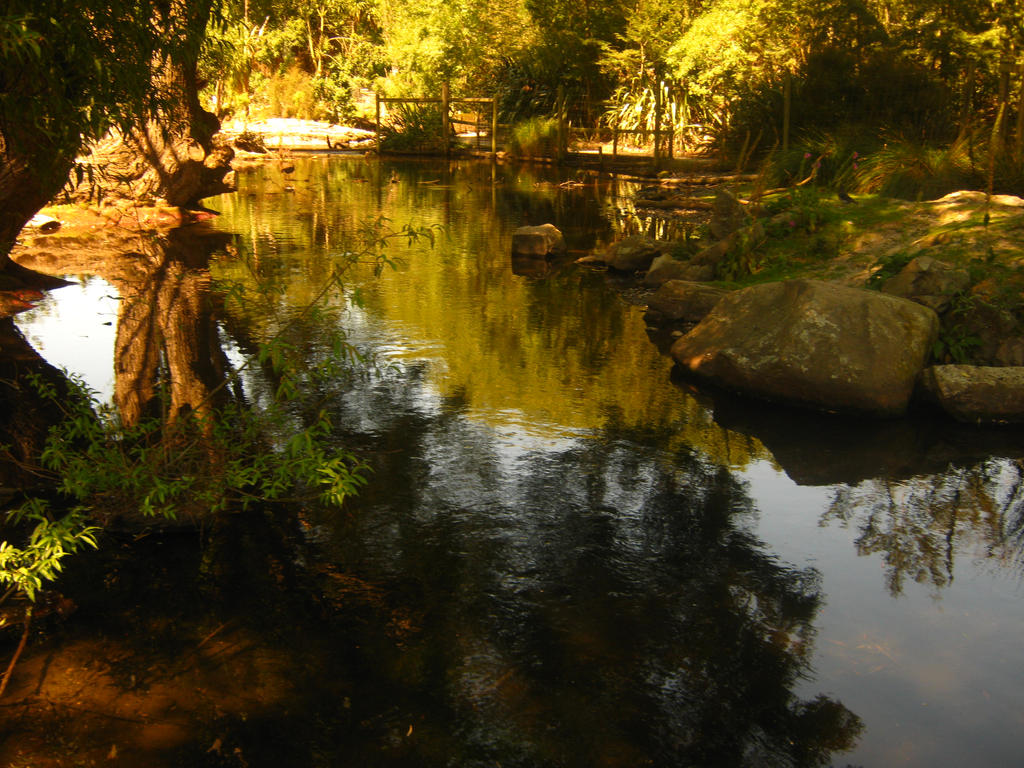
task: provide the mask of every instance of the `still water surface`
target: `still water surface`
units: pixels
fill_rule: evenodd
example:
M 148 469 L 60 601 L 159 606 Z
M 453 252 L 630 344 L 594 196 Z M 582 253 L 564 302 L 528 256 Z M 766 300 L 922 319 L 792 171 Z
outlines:
M 478 163 L 402 163 L 337 157 L 301 159 L 291 174 L 273 164 L 241 176 L 238 193 L 209 202 L 223 212 L 215 227 L 234 239 L 209 265 L 215 281 L 274 286 L 265 302 L 223 303 L 214 334 L 232 363 L 314 295 L 369 220 L 438 228 L 435 245 L 395 241 L 387 252 L 398 263 L 377 277 L 369 264 L 346 271 L 347 292 L 305 329 L 310 358 L 320 355 L 323 326 L 344 330 L 348 342 L 376 360 L 372 374 L 326 388 L 322 398 L 337 423 L 338 439 L 359 449 L 374 469 L 371 484 L 344 514 L 322 513 L 313 520 L 311 537 L 335 566 L 387 591 L 398 606 L 392 638 L 400 654 L 365 649 L 363 690 L 379 692 L 378 722 L 359 751 L 363 764 L 491 766 L 784 765 L 942 766 L 1020 764 L 1019 735 L 1024 727 L 1024 633 L 1022 448 L 1014 433 L 974 434 L 930 417 L 878 425 L 807 416 L 695 393 L 671 377 L 671 362 L 648 337 L 642 315 L 602 273 L 575 267 L 571 259 L 627 231 L 666 226 L 631 213 L 626 183 L 560 186 L 554 174 Z M 105 394 L 113 388 L 112 284 L 96 278 L 62 291 L 18 323 L 50 362 L 78 371 Z M 548 266 L 512 264 L 510 233 L 522 224 L 556 223 L 566 234 L 571 255 Z M 254 371 L 243 382 L 249 398 L 259 399 L 267 378 Z M 75 315 L 80 338 L 68 342 L 62 313 Z

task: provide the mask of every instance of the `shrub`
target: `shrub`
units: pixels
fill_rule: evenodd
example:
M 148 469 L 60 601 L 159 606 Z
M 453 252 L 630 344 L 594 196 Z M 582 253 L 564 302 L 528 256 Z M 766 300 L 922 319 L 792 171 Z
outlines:
M 776 150 L 768 156 L 765 169 L 768 183 L 772 185 L 794 185 L 809 178 L 815 184 L 849 192 L 855 188 L 855 180 L 864 158 L 881 146 L 875 133 L 852 126 L 838 131 L 805 133 L 788 151 Z
M 548 118 L 531 118 L 513 125 L 509 139 L 509 149 L 512 154 L 525 158 L 544 157 L 554 156 L 557 152 L 558 130 L 558 121 Z
M 40 455 L 26 458 L 26 468 L 39 477 L 47 496 L 27 499 L 21 507 L 0 519 L 0 603 L 16 594 L 32 602 L 46 582 L 57 578 L 63 558 L 84 546 L 95 546 L 102 527 L 116 518 L 183 518 L 195 523 L 222 512 L 288 501 L 339 505 L 366 483 L 367 465 L 332 440 L 332 424 L 319 399 L 325 385 L 363 359 L 339 332 L 321 358 L 312 364 L 291 337 L 334 291 L 345 292 L 344 273 L 353 264 L 372 259 L 377 270 L 392 264 L 383 247 L 392 238 L 433 240 L 433 231 L 408 227 L 391 231 L 385 218 L 365 225 L 365 249 L 341 254 L 330 277 L 302 310 L 290 316 L 278 333 L 200 402 L 172 418 L 152 417 L 128 425 L 77 378 L 69 377 L 67 393 L 36 374 L 23 377 L 43 401 L 54 404 L 65 417 L 50 432 Z M 238 399 L 213 405 L 245 369 L 257 366 L 267 371 L 276 388 L 270 396 L 249 404 Z M 225 301 L 252 302 L 260 297 L 221 286 Z
M 393 151 L 422 151 L 426 150 L 443 151 L 448 138 L 443 136 L 443 118 L 440 105 L 434 104 L 398 103 L 390 110 L 389 123 L 383 127 L 382 149 Z
M 946 146 L 938 146 L 903 138 L 895 138 L 863 160 L 855 176 L 854 188 L 859 192 L 874 193 L 907 199 L 933 199 L 959 189 L 984 187 L 984 154 L 979 154 L 980 146 L 970 137 L 963 137 Z

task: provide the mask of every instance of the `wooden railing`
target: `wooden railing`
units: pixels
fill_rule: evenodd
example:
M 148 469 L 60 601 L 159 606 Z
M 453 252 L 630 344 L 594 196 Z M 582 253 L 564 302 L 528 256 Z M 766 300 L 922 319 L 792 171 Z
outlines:
M 375 133 L 376 145 L 380 152 L 381 143 L 382 105 L 406 103 L 407 104 L 440 104 L 442 119 L 442 143 L 446 154 L 450 153 L 451 148 L 449 140 L 452 124 L 475 126 L 478 143 L 480 135 L 479 119 L 474 123 L 451 119 L 451 108 L 453 104 L 469 104 L 481 107 L 490 106 L 490 152 L 493 158 L 497 153 L 498 115 L 496 98 L 451 98 L 448 85 L 444 84 L 440 98 L 385 98 L 377 94 L 375 99 L 376 107 Z M 480 110 L 475 111 L 479 117 Z
M 383 112 L 388 105 L 407 104 L 435 104 L 440 106 L 442 120 L 440 142 L 446 155 L 451 152 L 451 135 L 453 125 L 466 126 L 474 129 L 479 149 L 482 127 L 486 129 L 490 139 L 490 156 L 496 157 L 498 150 L 498 136 L 499 132 L 497 100 L 493 98 L 451 97 L 449 88 L 446 83 L 441 89 L 440 97 L 414 98 L 403 97 L 393 98 L 375 94 L 375 136 L 377 149 L 381 150 Z M 685 131 L 702 127 L 698 125 L 673 126 L 671 119 L 667 125 L 662 121 L 662 105 L 659 97 L 654 114 L 654 124 L 652 128 L 620 128 L 615 121 L 599 130 L 610 132 L 612 146 L 611 159 L 617 158 L 620 153 L 620 136 L 653 136 L 652 159 L 656 166 L 663 158 L 674 159 L 676 139 L 682 136 L 685 142 Z M 556 159 L 564 159 L 568 153 L 570 134 L 580 132 L 580 128 L 572 125 L 569 116 L 569 104 L 564 91 L 560 86 L 556 98 L 554 116 L 558 125 L 555 152 Z M 470 122 L 452 117 L 452 107 L 459 104 L 472 106 L 475 120 Z M 609 102 L 592 102 L 589 107 L 611 107 Z M 481 116 L 489 111 L 489 125 L 481 122 Z

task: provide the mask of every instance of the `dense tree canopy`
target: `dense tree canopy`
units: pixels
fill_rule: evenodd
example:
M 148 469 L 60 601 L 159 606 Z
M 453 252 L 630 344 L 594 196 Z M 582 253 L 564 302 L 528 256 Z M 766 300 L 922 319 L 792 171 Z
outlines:
M 160 114 L 163 120 L 177 114 L 183 93 L 166 80 L 166 73 L 193 70 L 214 0 L 7 0 L 0 16 L 0 258 L 5 258 L 21 226 L 63 187 L 77 155 L 88 143 L 102 139 L 112 128 L 127 133 L 144 125 L 146 120 Z
M 507 120 L 551 111 L 559 85 L 577 103 L 612 99 L 611 115 L 649 125 L 658 93 L 672 121 L 701 124 L 716 138 L 726 140 L 752 128 L 771 129 L 765 143 L 779 140 L 783 83 L 789 78 L 794 87 L 796 129 L 830 128 L 841 122 L 893 129 L 925 139 L 952 139 L 967 121 L 991 124 L 1003 104 L 1005 130 L 1016 107 L 1024 43 L 1023 11 L 1010 0 L 958 0 L 946 4 L 927 0 L 611 0 L 599 3 L 542 0 L 233 0 L 227 5 L 231 22 L 213 35 L 222 44 L 233 41 L 235 66 L 211 71 L 221 111 L 253 110 L 306 117 L 352 117 L 360 87 L 398 95 L 423 95 L 447 81 L 456 94 L 501 96 Z

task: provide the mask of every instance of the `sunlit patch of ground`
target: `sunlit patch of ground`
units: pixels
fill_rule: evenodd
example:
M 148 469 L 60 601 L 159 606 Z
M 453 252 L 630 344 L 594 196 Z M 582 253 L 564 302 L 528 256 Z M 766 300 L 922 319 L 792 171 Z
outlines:
M 818 205 L 822 224 L 813 232 L 799 232 L 781 237 L 770 235 L 763 248 L 771 279 L 806 277 L 834 280 L 852 286 L 862 286 L 886 259 L 927 255 L 944 262 L 964 266 L 983 259 L 1015 268 L 1024 263 L 1024 200 L 1010 196 L 994 196 L 986 203 L 985 193 L 961 191 L 934 201 L 911 202 L 871 196 L 860 196 L 855 204 L 843 204 L 823 193 Z

